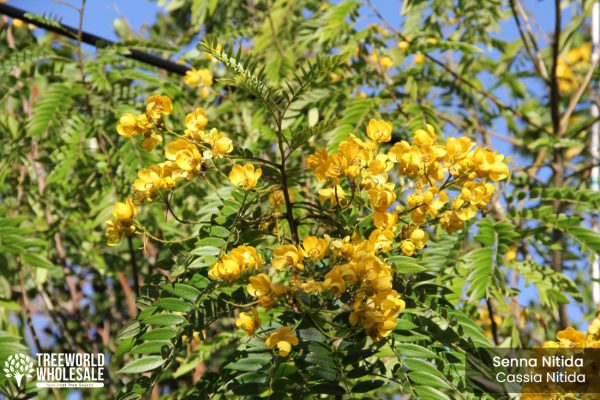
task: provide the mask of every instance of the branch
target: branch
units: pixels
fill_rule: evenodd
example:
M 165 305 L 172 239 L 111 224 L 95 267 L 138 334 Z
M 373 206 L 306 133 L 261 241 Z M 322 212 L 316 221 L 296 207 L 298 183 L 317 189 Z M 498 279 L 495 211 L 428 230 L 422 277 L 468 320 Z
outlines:
M 30 18 L 30 14 L 23 10 L 6 4 L 0 3 L 0 13 L 23 21 L 34 25 L 51 32 L 74 39 L 78 38 L 78 29 L 56 22 L 50 24 L 43 21 L 44 20 Z M 185 65 L 178 64 L 173 62 L 133 48 L 129 48 L 128 54 L 121 54 L 124 56 L 167 71 L 181 75 L 185 75 L 189 68 Z M 84 31 L 81 32 L 81 41 L 99 48 L 119 44 L 112 41 Z
M 545 66 L 544 62 L 538 49 L 530 26 L 528 20 L 527 16 L 518 0 L 510 0 L 510 4 L 513 16 L 520 34 L 524 46 L 534 66 L 542 78 L 544 80 L 549 83 L 548 73 Z M 531 49 L 520 20 L 519 15 L 522 17 L 525 23 L 529 38 L 532 43 L 533 50 Z

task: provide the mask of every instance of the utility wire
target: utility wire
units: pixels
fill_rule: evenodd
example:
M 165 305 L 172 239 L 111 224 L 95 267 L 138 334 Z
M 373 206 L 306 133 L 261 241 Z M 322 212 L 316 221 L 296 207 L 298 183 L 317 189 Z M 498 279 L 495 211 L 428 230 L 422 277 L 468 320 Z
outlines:
M 16 19 L 18 19 L 44 29 L 72 39 L 77 39 L 79 30 L 55 21 L 51 23 L 47 23 L 42 20 L 29 18 L 32 15 L 21 9 L 6 4 L 0 3 L 0 13 Z M 165 70 L 176 74 L 183 75 L 189 70 L 188 66 L 176 63 L 133 48 L 129 48 L 129 54 L 124 54 L 124 56 Z M 118 43 L 84 31 L 81 31 L 81 38 L 82 42 L 98 47 L 104 47 L 112 45 L 117 45 Z

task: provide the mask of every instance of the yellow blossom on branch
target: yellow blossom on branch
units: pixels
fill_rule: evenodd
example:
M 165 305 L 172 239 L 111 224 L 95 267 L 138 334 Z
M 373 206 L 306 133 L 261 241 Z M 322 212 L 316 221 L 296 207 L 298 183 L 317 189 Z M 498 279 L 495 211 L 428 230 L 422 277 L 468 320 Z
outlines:
M 249 336 L 253 336 L 255 332 L 259 327 L 261 323 L 257 310 L 253 307 L 251 310 L 251 314 L 244 312 L 240 312 L 235 322 L 237 327 L 245 331 Z
M 238 164 L 234 165 L 231 170 L 229 176 L 230 181 L 236 186 L 245 190 L 249 190 L 253 189 L 256 185 L 259 179 L 262 174 L 262 169 L 260 168 L 255 169 L 252 164 L 248 163 L 242 166 Z
M 298 338 L 292 335 L 290 327 L 284 326 L 277 331 L 271 334 L 265 339 L 266 346 L 269 350 L 277 347 L 279 355 L 282 357 L 288 356 L 292 349 L 292 347 L 299 344 Z

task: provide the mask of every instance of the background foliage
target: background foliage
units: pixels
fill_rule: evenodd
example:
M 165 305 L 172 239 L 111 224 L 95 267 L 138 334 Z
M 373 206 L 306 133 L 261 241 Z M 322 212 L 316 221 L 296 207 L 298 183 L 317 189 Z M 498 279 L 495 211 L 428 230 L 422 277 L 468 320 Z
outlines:
M 170 398 L 246 396 L 372 398 L 374 388 L 383 398 L 399 392 L 417 398 L 469 398 L 462 373 L 464 354 L 479 346 L 524 346 L 539 343 L 570 324 L 568 303 L 577 304 L 587 319 L 596 313 L 590 298 L 589 256 L 600 250 L 600 238 L 590 227 L 600 196 L 587 188 L 591 164 L 586 144 L 588 127 L 594 122 L 587 109 L 593 98 L 587 88 L 596 77 L 596 65 L 590 65 L 586 23 L 593 1 L 543 4 L 573 18 L 556 19 L 556 30 L 541 36 L 532 14 L 517 2 L 444 1 L 404 1 L 402 26 L 391 26 L 371 2 L 173 0 L 143 38 L 118 25 L 121 43 L 86 54 L 77 41 L 30 30 L 8 19 L 2 19 L 0 63 L 0 150 L 0 360 L 16 351 L 102 351 L 111 357 L 107 390 L 90 396 L 101 398 L 152 396 Z M 146 96 L 159 93 L 174 100 L 170 121 L 180 121 L 197 106 L 205 107 L 208 119 L 231 137 L 238 148 L 269 157 L 278 136 L 267 109 L 286 103 L 280 123 L 293 134 L 297 150 L 290 179 L 300 195 L 307 175 L 298 168 L 302 157 L 325 145 L 332 150 L 351 133 L 363 134 L 370 117 L 392 121 L 395 142 L 406 138 L 427 122 L 446 136 L 466 135 L 482 146 L 502 147 L 512 154 L 510 180 L 482 216 L 465 229 L 452 235 L 433 230 L 426 248 L 410 260 L 399 258 L 396 284 L 407 305 L 389 342 L 371 345 L 361 340 L 340 345 L 324 336 L 319 320 L 298 325 L 300 348 L 294 361 L 280 360 L 257 339 L 248 340 L 234 325 L 232 304 L 245 300 L 241 291 L 214 293 L 206 271 L 232 232 L 240 243 L 252 241 L 256 233 L 235 217 L 242 203 L 225 181 L 208 177 L 174 193 L 170 211 L 158 205 L 144 208 L 144 222 L 152 236 L 165 240 L 192 237 L 191 241 L 175 244 L 133 237 L 115 248 L 106 246 L 103 228 L 115 202 L 126 197 L 139 168 L 161 161 L 161 152 L 149 153 L 114 130 L 122 113 L 144 110 Z M 217 80 L 205 98 L 176 76 L 121 56 L 131 46 L 209 70 Z M 209 35 L 240 50 L 219 61 L 203 53 L 215 43 L 198 44 Z M 495 33 L 501 20 L 513 20 L 523 35 L 512 42 Z M 521 291 L 538 291 L 532 302 L 519 301 Z M 345 53 L 350 62 L 331 61 L 323 56 Z M 361 27 L 361 16 L 370 15 L 378 24 Z M 284 82 L 295 82 L 291 98 L 274 93 L 290 90 Z M 204 222 L 198 226 L 182 223 L 173 217 Z M 256 215 L 266 214 L 268 205 L 258 203 Z M 298 67 L 313 62 L 304 75 Z

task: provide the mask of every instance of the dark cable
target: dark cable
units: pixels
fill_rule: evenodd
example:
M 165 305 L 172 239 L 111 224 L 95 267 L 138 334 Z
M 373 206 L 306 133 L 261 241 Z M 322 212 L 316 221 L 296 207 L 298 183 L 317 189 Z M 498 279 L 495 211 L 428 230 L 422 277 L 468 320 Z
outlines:
M 29 18 L 26 11 L 20 9 L 6 4 L 0 3 L 0 13 L 23 21 L 34 25 L 44 29 L 76 40 L 78 35 L 78 29 L 56 22 L 57 26 L 42 21 Z M 129 54 L 124 54 L 124 56 L 183 76 L 190 69 L 186 65 L 178 64 L 173 62 L 133 48 L 129 48 Z M 116 42 L 82 31 L 81 36 L 82 42 L 98 47 L 104 47 L 110 45 L 116 45 Z

